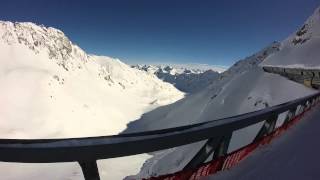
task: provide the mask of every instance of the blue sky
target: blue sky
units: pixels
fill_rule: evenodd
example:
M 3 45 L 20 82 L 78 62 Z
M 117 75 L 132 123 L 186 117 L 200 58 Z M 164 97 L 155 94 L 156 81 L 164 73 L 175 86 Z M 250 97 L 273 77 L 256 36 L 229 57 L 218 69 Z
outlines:
M 29 21 L 61 29 L 72 41 L 89 53 L 116 57 L 128 63 L 202 63 L 216 65 L 229 66 L 238 60 L 254 53 L 275 40 L 282 40 L 301 26 L 307 17 L 311 15 L 315 8 L 320 5 L 319 0 L 200 0 L 196 1 L 184 0 L 125 0 L 105 1 L 57 0 L 53 1 L 37 0 L 1 0 L 0 11 L 0 19 L 14 21 Z

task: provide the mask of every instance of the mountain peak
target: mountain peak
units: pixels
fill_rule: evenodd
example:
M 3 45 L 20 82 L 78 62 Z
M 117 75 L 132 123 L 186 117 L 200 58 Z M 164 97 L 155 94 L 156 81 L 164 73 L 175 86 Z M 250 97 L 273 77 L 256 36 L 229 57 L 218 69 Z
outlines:
M 69 63 L 67 61 L 71 59 L 79 59 L 83 61 L 87 61 L 88 56 L 84 51 L 77 46 L 72 43 L 68 38 L 62 31 L 52 27 L 46 27 L 43 25 L 39 25 L 29 22 L 17 22 L 13 23 L 8 21 L 0 21 L 0 41 L 9 45 L 21 45 L 25 46 L 37 54 L 45 50 L 47 53 L 50 59 L 54 59 L 58 60 L 58 64 L 65 68 L 67 70 L 71 68 Z

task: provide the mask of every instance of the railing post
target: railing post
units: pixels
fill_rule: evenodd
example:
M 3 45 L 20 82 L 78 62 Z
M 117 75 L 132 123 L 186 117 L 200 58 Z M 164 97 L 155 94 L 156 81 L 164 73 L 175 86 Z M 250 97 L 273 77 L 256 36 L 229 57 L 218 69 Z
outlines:
M 308 109 L 310 108 L 311 104 L 309 100 L 308 100 L 305 105 L 305 108 Z
M 288 112 L 288 113 L 284 121 L 284 124 L 288 122 L 296 115 L 296 111 L 297 107 L 293 108 L 291 108 Z
M 254 142 L 260 139 L 264 136 L 268 134 L 272 133 L 275 128 L 277 119 L 278 119 L 278 115 L 277 114 L 273 114 L 272 116 L 265 121 L 262 127 L 258 133 L 254 140 Z
M 306 101 L 305 106 L 306 109 L 309 109 L 311 105 L 310 101 L 308 101 L 310 100 Z
M 213 159 L 215 159 L 222 156 L 226 155 L 228 151 L 228 149 L 232 135 L 232 133 L 229 133 L 222 137 L 217 147 L 214 152 L 212 160 Z
M 85 162 L 77 162 L 79 163 L 83 173 L 84 177 L 85 180 L 100 180 L 99 172 L 96 161 L 87 161 Z
M 183 169 L 192 169 L 197 167 L 206 161 L 211 154 L 217 151 L 223 151 L 219 153 L 225 153 L 228 148 L 227 146 L 226 148 L 226 144 L 229 145 L 229 143 L 231 136 L 228 138 L 224 137 L 226 136 L 221 136 L 223 137 L 212 138 L 207 141 L 205 145 L 203 145 L 201 149 L 198 152 L 191 160 Z M 220 150 L 222 149 L 226 149 L 225 151 Z M 223 145 L 223 148 L 222 147 Z
M 299 109 L 299 113 L 297 114 L 300 114 L 304 111 L 305 107 L 306 106 L 301 104 Z

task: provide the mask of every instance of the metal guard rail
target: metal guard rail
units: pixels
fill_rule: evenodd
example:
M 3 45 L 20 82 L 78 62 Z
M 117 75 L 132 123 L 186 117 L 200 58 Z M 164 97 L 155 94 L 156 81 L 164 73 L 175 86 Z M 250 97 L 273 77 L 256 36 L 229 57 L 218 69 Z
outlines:
M 211 153 L 214 153 L 213 158 L 217 158 L 226 153 L 231 137 L 232 132 L 263 121 L 269 126 L 263 126 L 259 132 L 256 138 L 260 138 L 271 130 L 265 127 L 273 127 L 274 128 L 278 115 L 286 111 L 294 113 L 298 107 L 306 107 L 319 101 L 320 92 L 315 94 L 261 110 L 231 117 L 190 125 L 166 129 L 118 135 L 80 138 L 54 139 L 0 139 L 0 161 L 7 162 L 38 163 L 69 162 L 79 162 L 86 180 L 100 180 L 96 160 L 126 156 L 150 152 L 167 149 L 208 139 L 207 143 L 202 148 L 194 158 L 186 165 L 185 169 L 193 168 L 204 162 Z M 209 149 L 213 149 L 202 153 L 202 149 Z

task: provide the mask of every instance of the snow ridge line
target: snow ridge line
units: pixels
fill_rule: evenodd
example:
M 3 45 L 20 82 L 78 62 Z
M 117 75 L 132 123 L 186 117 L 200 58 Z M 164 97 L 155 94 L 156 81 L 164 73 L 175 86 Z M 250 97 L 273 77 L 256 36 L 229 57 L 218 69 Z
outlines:
M 259 140 L 251 143 L 239 149 L 218 158 L 212 161 L 203 164 L 197 168 L 188 170 L 184 170 L 171 174 L 148 178 L 142 180 L 195 180 L 199 179 L 204 176 L 213 175 L 220 171 L 228 170 L 238 164 L 252 153 L 257 149 L 266 145 L 271 144 L 272 140 L 281 135 L 285 132 L 291 127 L 301 120 L 304 115 L 311 110 L 311 108 L 316 106 L 320 103 L 318 101 L 303 110 L 302 112 L 295 116 L 288 122 L 284 122 L 281 126 L 276 128 L 273 132 L 263 137 Z

